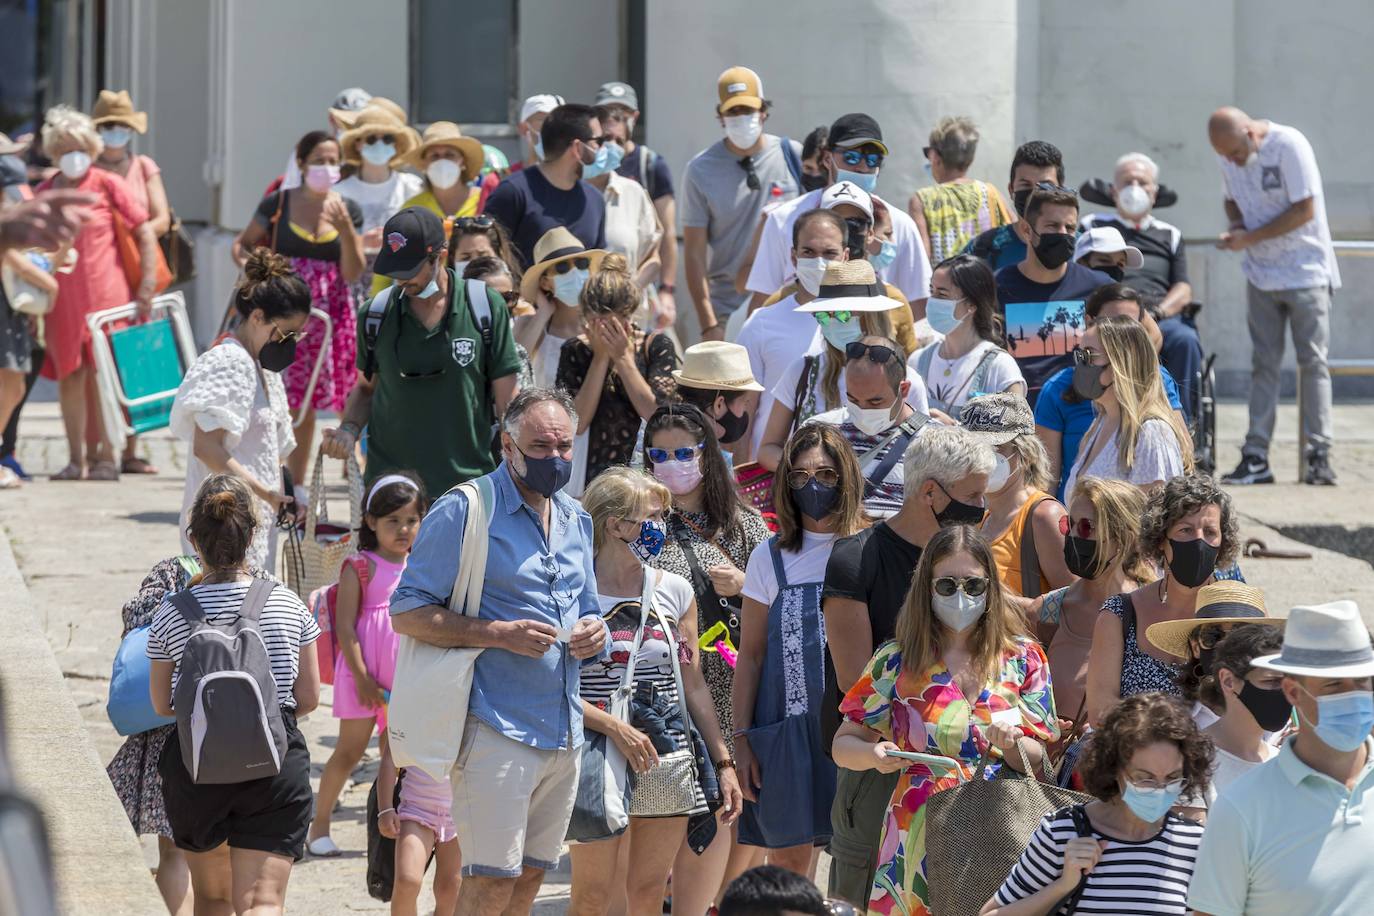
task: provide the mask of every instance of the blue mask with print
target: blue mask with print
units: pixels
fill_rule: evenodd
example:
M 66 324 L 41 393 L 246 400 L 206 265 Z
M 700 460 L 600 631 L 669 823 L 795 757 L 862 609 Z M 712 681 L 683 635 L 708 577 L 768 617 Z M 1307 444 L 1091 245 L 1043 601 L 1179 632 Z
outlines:
M 879 173 L 877 171 L 865 173 L 856 172 L 837 168 L 836 183 L 847 181 L 851 182 L 870 194 L 872 194 L 876 185 Z
M 879 253 L 869 255 L 867 259 L 875 271 L 883 271 L 894 262 L 897 255 L 897 247 L 894 242 L 887 240 L 881 241 Z
M 639 535 L 635 540 L 626 542 L 631 551 L 641 562 L 646 563 L 659 555 L 666 541 L 666 529 L 661 523 L 651 520 L 646 520 L 641 524 Z
M 1177 802 L 1182 792 L 1184 783 L 1181 779 L 1158 788 L 1141 788 L 1126 779 L 1122 797 L 1124 802 L 1137 817 L 1148 823 L 1155 823 L 1162 819 Z

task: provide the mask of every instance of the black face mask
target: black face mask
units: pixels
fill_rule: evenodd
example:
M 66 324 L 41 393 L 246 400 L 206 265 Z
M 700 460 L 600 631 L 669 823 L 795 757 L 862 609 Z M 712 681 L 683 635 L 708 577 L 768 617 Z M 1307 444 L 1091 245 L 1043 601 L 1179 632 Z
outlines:
M 802 488 L 792 490 L 798 509 L 806 516 L 819 522 L 830 514 L 838 497 L 838 491 L 836 487 L 824 485 L 812 477 Z
M 727 406 L 724 413 L 714 421 L 722 428 L 722 434 L 718 437 L 721 444 L 731 444 L 739 440 L 748 430 L 750 417 L 747 411 L 740 415 L 735 415 Z
M 1219 549 L 1200 538 L 1187 541 L 1180 541 L 1169 538 L 1168 542 L 1172 550 L 1172 558 L 1169 562 L 1169 571 L 1177 582 L 1185 588 L 1197 588 L 1204 584 L 1215 570 Z
M 1288 723 L 1293 707 L 1284 696 L 1281 688 L 1266 689 L 1258 687 L 1249 681 L 1244 681 L 1238 699 L 1252 715 L 1263 730 L 1276 733 Z
M 1042 233 L 1034 246 L 1034 250 L 1041 265 L 1050 270 L 1054 270 L 1068 262 L 1072 256 L 1075 243 L 1075 239 L 1072 233 Z
M 1018 216 L 1024 215 L 1028 202 L 1030 196 L 1033 190 L 1032 188 L 1025 188 L 1013 192 L 1013 203 Z
M 271 340 L 262 346 L 258 354 L 258 362 L 265 371 L 280 372 L 292 365 L 295 359 L 297 343 L 295 337 L 287 340 Z
M 937 485 L 950 501 L 944 509 L 934 513 L 935 518 L 941 527 L 960 525 L 976 526 L 981 524 L 986 515 L 986 507 L 964 503 L 956 499 L 941 485 L 937 481 Z
M 1095 540 L 1084 539 L 1073 535 L 1069 535 L 1065 537 L 1064 550 L 1064 558 L 1068 570 L 1077 577 L 1089 580 L 1095 578 L 1098 573 L 1098 552 L 1099 542 Z
M 1107 265 L 1091 268 L 1106 274 L 1113 279 L 1113 281 L 1119 283 L 1123 281 L 1124 277 L 1124 268 L 1116 265 Z
M 1100 398 L 1108 386 L 1102 383 L 1101 378 L 1103 371 L 1106 367 L 1090 365 L 1077 365 L 1073 366 L 1072 388 L 1081 398 L 1091 401 Z
M 801 184 L 804 191 L 811 191 L 827 187 L 829 183 L 826 174 L 810 174 L 803 172 L 801 179 Z

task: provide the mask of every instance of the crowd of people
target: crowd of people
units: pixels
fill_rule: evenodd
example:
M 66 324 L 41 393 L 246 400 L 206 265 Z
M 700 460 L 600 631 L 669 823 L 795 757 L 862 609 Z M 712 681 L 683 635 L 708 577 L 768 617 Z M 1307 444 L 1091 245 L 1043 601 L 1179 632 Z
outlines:
M 590 106 L 536 94 L 520 108 L 521 160 L 512 163 L 447 121 L 416 129 L 396 103 L 350 88 L 300 140 L 233 245 L 241 269 L 226 332 L 187 369 L 170 424 L 189 444 L 180 556 L 157 565 L 123 615 L 126 633 L 146 626 L 152 707 L 167 723 L 132 736 L 109 769 L 137 831 L 159 836 L 158 883 L 171 913 L 281 912 L 293 861 L 342 854 L 330 831 L 338 797 L 375 733 L 383 756 L 369 830 L 395 844 L 385 888 L 394 913 L 415 913 L 429 861 L 438 913 L 525 912 L 570 843 L 572 913 L 719 912 L 927 913 L 950 868 L 931 845 L 929 799 L 978 779 L 1037 779 L 1077 790 L 1082 800 L 1027 824 L 967 824 L 966 855 L 978 856 L 981 831 L 1030 841 L 974 905 L 986 913 L 1354 913 L 1373 892 L 1362 798 L 1374 777 L 1374 649 L 1353 602 L 1314 604 L 1275 618 L 1238 566 L 1238 519 L 1224 488 L 1194 466 L 1192 426 L 1201 352 L 1180 232 L 1151 213 L 1164 190 L 1147 155 L 1122 155 L 1108 190 L 1115 212 L 1083 213 L 1056 146 L 1036 139 L 1015 149 L 1006 191 L 969 176 L 980 136 L 968 117 L 942 118 L 923 151 L 932 182 L 901 208 L 874 193 L 890 151 L 874 116 L 849 112 L 798 141 L 764 131 L 772 104 L 753 70 L 732 66 L 717 81 L 718 138 L 679 175 L 635 136 L 640 103 L 631 85 L 607 82 Z M 171 217 L 155 162 L 129 149 L 148 124 L 125 93 L 106 93 L 90 116 L 64 107 L 47 113 L 40 148 L 59 168 L 4 224 L 5 262 L 53 299 L 38 323 L 6 303 L 0 321 L 0 426 L 17 410 L 35 364 L 59 380 L 72 460 L 56 480 L 158 471 L 100 438 L 86 314 L 155 293 L 155 251 Z M 1333 484 L 1326 317 L 1337 276 L 1313 153 L 1298 131 L 1225 108 L 1207 126 L 1226 182 L 1224 248 L 1244 250 L 1255 364 L 1250 433 L 1228 484 L 1266 483 L 1284 320 L 1292 320 L 1308 406 L 1306 482 Z M 320 455 L 361 463 L 361 527 L 324 605 L 275 582 L 278 531 L 303 516 L 317 437 Z M 340 735 L 315 792 L 297 719 L 319 705 L 323 675 Z M 699 340 L 684 349 L 676 299 L 679 218 L 686 285 Z M 75 268 L 53 279 L 27 253 L 75 247 Z M 119 259 L 117 224 L 143 255 L 136 276 Z M 830 853 L 828 904 L 811 884 L 822 849 Z M 231 635 L 233 658 L 206 648 L 210 630 Z M 317 413 L 340 417 L 316 437 Z

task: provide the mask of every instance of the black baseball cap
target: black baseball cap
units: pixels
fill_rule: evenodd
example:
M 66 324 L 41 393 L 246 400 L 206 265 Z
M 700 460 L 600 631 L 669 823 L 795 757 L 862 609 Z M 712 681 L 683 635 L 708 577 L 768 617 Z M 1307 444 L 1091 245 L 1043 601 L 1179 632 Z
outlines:
M 443 221 L 427 207 L 413 206 L 400 211 L 387 220 L 383 228 L 382 246 L 375 260 L 374 272 L 398 280 L 409 280 L 420 270 L 426 260 L 446 247 Z
M 864 113 L 848 113 L 836 119 L 830 127 L 828 138 L 828 146 L 833 149 L 850 149 L 870 144 L 878 147 L 885 157 L 890 152 L 883 141 L 881 128 L 873 117 Z

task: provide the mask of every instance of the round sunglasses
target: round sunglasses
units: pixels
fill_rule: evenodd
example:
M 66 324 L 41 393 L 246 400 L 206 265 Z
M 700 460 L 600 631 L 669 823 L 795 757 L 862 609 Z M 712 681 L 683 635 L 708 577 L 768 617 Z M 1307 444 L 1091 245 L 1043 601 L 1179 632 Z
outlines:
M 945 576 L 934 579 L 933 586 L 935 593 L 943 597 L 952 597 L 958 590 L 970 597 L 978 597 L 983 595 L 987 592 L 990 580 L 986 577 L 957 577 Z
M 884 160 L 884 154 L 877 152 L 871 152 L 865 153 L 857 149 L 844 150 L 841 155 L 842 160 L 846 165 L 853 166 L 864 164 L 873 169 L 879 168 Z
M 646 452 L 651 462 L 655 464 L 665 463 L 671 460 L 679 462 L 689 462 L 705 447 L 703 442 L 690 447 L 683 447 L 670 450 L 659 448 L 648 448 Z
M 1059 530 L 1061 535 L 1066 536 L 1072 533 L 1077 537 L 1084 540 L 1089 540 L 1093 539 L 1095 528 L 1092 520 L 1085 517 L 1075 521 L 1066 514 L 1059 519 Z
M 559 274 L 565 274 L 574 268 L 582 270 L 587 270 L 590 266 L 590 258 L 586 257 L 578 257 L 556 263 L 552 269 Z
M 371 145 L 379 142 L 387 144 L 394 144 L 396 138 L 394 134 L 386 133 L 388 134 L 370 135 L 364 138 L 365 145 Z

